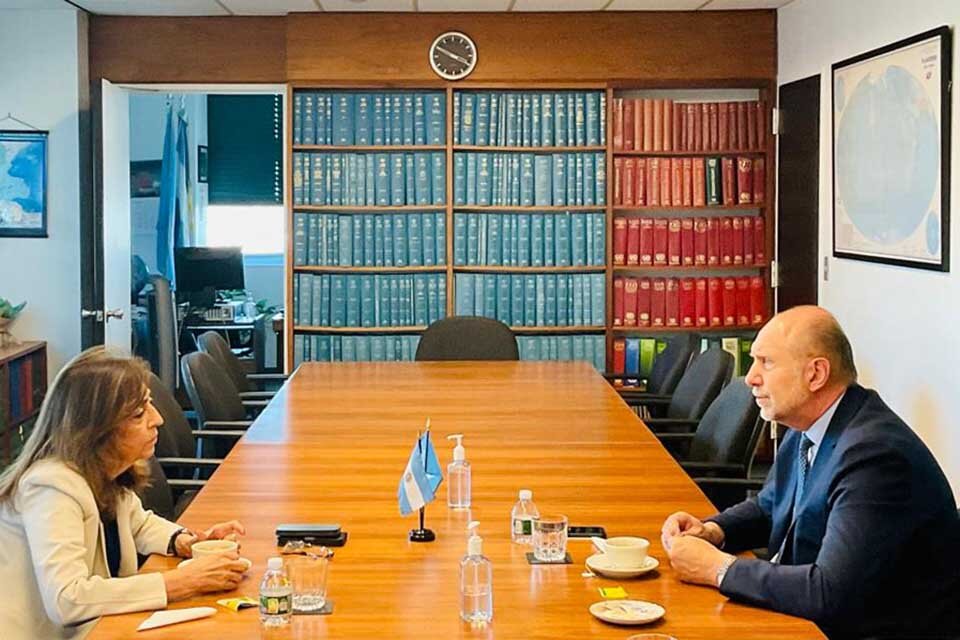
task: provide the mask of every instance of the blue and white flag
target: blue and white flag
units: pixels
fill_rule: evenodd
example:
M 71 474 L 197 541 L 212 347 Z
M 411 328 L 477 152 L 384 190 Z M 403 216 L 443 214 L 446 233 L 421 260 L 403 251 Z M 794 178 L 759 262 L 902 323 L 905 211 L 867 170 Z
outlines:
M 176 142 L 172 110 L 168 104 L 165 120 L 163 150 L 161 170 L 160 199 L 156 228 L 157 233 L 156 244 L 158 272 L 169 280 L 171 288 L 175 288 L 176 282 L 174 259 L 174 248 L 177 244 L 176 225 L 177 216 L 176 205 Z
M 442 471 L 427 430 L 418 440 L 412 451 L 408 462 L 400 481 L 398 489 L 398 498 L 401 514 L 406 515 L 421 508 L 434 499 L 436 491 L 442 481 Z

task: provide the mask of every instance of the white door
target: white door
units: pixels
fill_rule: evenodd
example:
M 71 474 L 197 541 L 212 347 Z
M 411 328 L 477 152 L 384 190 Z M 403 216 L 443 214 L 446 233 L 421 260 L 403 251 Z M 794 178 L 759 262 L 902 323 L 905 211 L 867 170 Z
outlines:
M 130 183 L 129 118 L 128 91 L 103 79 L 102 86 L 103 249 L 104 281 L 104 311 L 105 321 L 104 342 L 106 346 L 127 352 L 131 350 L 131 311 L 130 307 L 131 273 Z

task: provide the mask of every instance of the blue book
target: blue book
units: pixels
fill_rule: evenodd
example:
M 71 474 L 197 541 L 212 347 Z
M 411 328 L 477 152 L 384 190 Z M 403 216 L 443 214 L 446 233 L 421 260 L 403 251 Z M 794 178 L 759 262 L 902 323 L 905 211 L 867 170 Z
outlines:
M 304 204 L 314 204 L 314 179 L 314 163 L 321 163 L 323 155 L 311 154 L 303 154 L 303 163 L 301 169 L 302 177 L 302 190 L 300 203 Z M 293 196 L 296 198 L 296 191 Z
M 399 326 L 399 319 L 396 311 L 397 305 L 397 285 L 396 280 L 398 276 L 390 274 L 382 276 L 381 297 L 382 295 L 380 326 Z
M 560 147 L 569 145 L 567 135 L 567 120 L 566 97 L 566 93 L 555 93 L 553 102 L 554 114 L 554 145 Z
M 340 206 L 344 205 L 343 196 L 343 171 L 344 155 L 338 153 L 328 156 L 328 160 L 330 164 L 330 182 L 329 189 L 331 205 Z
M 466 204 L 477 204 L 477 166 L 478 154 L 469 152 L 466 156 Z
M 624 371 L 626 375 L 639 376 L 640 370 L 640 360 L 639 356 L 640 352 L 640 338 L 627 338 L 625 342 L 625 367 Z
M 408 266 L 408 253 L 407 249 L 408 243 L 406 213 L 393 214 L 393 249 L 394 265 L 398 267 L 403 267 Z
M 516 264 L 519 266 L 532 266 L 531 253 L 531 215 L 524 213 L 517 216 L 517 222 L 518 250 L 516 256 Z
M 376 322 L 375 311 L 374 284 L 374 276 L 370 275 L 364 275 L 360 276 L 354 276 L 354 279 L 360 278 L 360 326 L 367 327 L 374 327 Z
M 436 240 L 435 259 L 437 265 L 444 265 L 447 263 L 446 238 L 446 214 L 443 212 L 438 212 L 434 214 L 435 216 L 435 232 Z
M 402 125 L 403 129 L 402 142 L 403 145 L 413 145 L 415 132 L 415 118 L 414 93 L 407 92 L 402 94 Z
M 356 112 L 355 115 L 355 144 L 360 145 L 373 145 L 373 107 L 370 94 L 366 93 L 359 93 L 355 95 Z
M 482 276 L 484 285 L 484 317 L 496 318 L 497 300 L 497 276 L 494 274 L 485 274 Z
M 594 155 L 595 175 L 595 201 L 598 206 L 605 206 L 606 202 L 606 157 L 602 152 Z
M 496 319 L 510 327 L 512 324 L 512 305 L 511 301 L 512 283 L 513 276 L 506 274 L 496 274 L 497 295 L 496 308 Z
M 367 336 L 370 344 L 370 361 L 386 361 L 386 340 L 387 336 L 379 335 Z
M 346 189 L 344 193 L 344 204 L 348 206 L 355 206 L 360 204 L 358 194 L 362 192 L 359 183 L 359 178 L 363 173 L 359 167 L 361 156 L 354 154 L 348 154 L 346 157 L 345 168 L 345 181 Z
M 337 335 L 335 336 L 331 336 L 331 361 L 336 362 L 340 362 L 343 360 L 342 353 L 342 336 Z
M 580 266 L 585 266 L 588 264 L 587 257 L 588 252 L 587 221 L 594 214 L 574 214 L 572 217 L 570 234 L 571 242 L 569 260 L 565 265 Z
M 555 255 L 554 251 L 555 247 L 555 216 L 552 214 L 544 214 L 543 249 L 543 266 L 555 266 Z
M 293 144 L 296 145 L 302 144 L 303 140 L 303 109 L 304 93 L 299 91 L 294 93 L 293 102 Z
M 440 145 L 445 144 L 445 132 L 446 128 L 445 117 L 445 110 L 446 98 L 443 93 L 435 92 L 427 94 L 427 144 L 432 145 Z
M 602 91 L 598 93 L 599 97 L 599 144 L 606 144 L 606 98 L 606 93 Z
M 352 266 L 364 266 L 364 228 L 362 216 L 357 215 L 353 217 L 352 230 Z
M 427 325 L 431 324 L 436 321 L 439 317 L 438 292 L 437 287 L 437 274 L 425 274 L 426 292 Z
M 564 336 L 556 336 L 557 350 L 558 348 L 557 359 L 560 360 L 568 361 L 572 359 L 572 336 L 566 335 Z
M 339 215 L 338 220 L 339 254 L 339 266 L 354 266 L 353 249 L 353 233 L 354 221 L 352 215 Z
M 545 223 L 544 219 L 547 214 L 532 214 L 531 220 L 530 243 L 531 241 L 530 256 L 531 266 L 536 267 L 541 267 L 545 265 L 544 258 L 544 227 Z
M 476 200 L 477 204 L 483 206 L 490 206 L 492 202 L 491 198 L 492 192 L 491 154 L 487 153 L 477 153 L 477 182 L 476 187 L 477 191 Z
M 507 93 L 506 110 L 505 116 L 506 120 L 506 146 L 518 146 L 518 142 L 521 137 L 519 126 L 521 111 L 519 103 L 520 102 L 518 94 L 514 93 Z
M 520 155 L 521 170 L 520 177 L 520 185 L 519 204 L 522 206 L 533 206 L 535 201 L 535 158 L 533 154 L 524 153 Z
M 381 267 L 386 266 L 384 258 L 384 245 L 385 241 L 384 230 L 384 215 L 373 215 L 374 225 L 374 266 Z
M 412 213 L 407 216 L 408 251 L 407 262 L 408 266 L 421 266 L 424 264 L 423 259 L 423 233 L 421 229 L 421 213 Z
M 293 242 L 294 254 L 294 266 L 302 266 L 307 264 L 307 214 L 301 213 L 294 213 L 294 238 Z
M 405 185 L 405 201 L 407 205 L 412 205 L 416 203 L 416 184 L 417 178 L 415 160 L 413 153 L 406 153 L 404 157 Z
M 318 322 L 320 326 L 331 326 L 331 276 L 328 274 L 324 274 L 318 277 L 320 281 L 320 287 L 319 316 L 314 315 L 314 320 Z
M 330 351 L 330 336 L 317 335 L 312 337 L 312 361 L 323 362 L 329 362 L 331 354 Z
M 585 100 L 586 130 L 585 129 L 586 144 L 592 146 L 598 146 L 606 142 L 600 138 L 600 92 L 591 91 L 586 93 Z
M 392 214 L 384 214 L 380 216 L 383 222 L 383 256 L 384 266 L 395 266 L 394 251 L 395 242 L 394 241 L 394 227 Z
M 535 276 L 536 286 L 536 296 L 535 300 L 536 318 L 536 326 L 546 326 L 546 274 L 538 274 Z
M 386 276 L 377 276 L 373 278 L 373 305 L 374 325 L 378 327 L 389 326 L 384 321 L 383 303 L 384 293 L 387 287 Z
M 394 92 L 391 96 L 390 138 L 390 145 L 396 145 L 405 144 L 403 137 L 403 95 Z
M 489 132 L 490 102 L 491 94 L 487 92 L 480 92 L 476 94 L 475 119 L 475 124 L 474 128 L 475 134 L 475 144 L 479 146 L 485 146 L 489 145 Z
M 327 217 L 328 237 L 329 248 L 328 253 L 328 264 L 334 266 L 340 265 L 339 236 L 339 216 L 333 214 Z
M 453 95 L 453 125 L 452 129 L 453 133 L 453 145 L 460 145 L 461 113 L 462 108 L 461 105 L 461 93 L 455 91 Z
M 353 127 L 354 115 L 354 98 L 353 94 L 345 93 L 337 93 L 333 95 L 334 104 L 333 111 L 332 136 L 334 145 L 354 145 L 354 131 Z
M 549 350 L 547 359 L 554 361 L 559 359 L 558 348 L 558 336 L 549 336 L 545 338 Z
M 472 274 L 474 281 L 474 314 L 478 316 L 485 316 L 485 300 L 484 296 L 485 274 Z
M 555 265 L 563 267 L 571 266 L 571 217 L 569 213 L 563 213 L 554 216 L 554 251 Z M 582 219 L 582 215 L 577 217 Z
M 445 161 L 445 153 L 441 152 L 435 152 L 430 154 L 432 165 L 431 179 L 432 183 L 431 187 L 432 205 L 444 205 L 446 202 L 446 184 Z
M 583 166 L 583 187 L 584 191 L 582 201 L 584 206 L 595 206 L 595 201 L 596 186 L 595 182 L 596 174 L 594 162 L 595 154 L 582 154 Z
M 361 321 L 360 314 L 361 307 L 360 286 L 360 282 L 361 276 L 355 275 L 347 275 L 346 280 L 346 326 L 354 327 L 359 326 Z
M 304 360 L 304 354 L 305 348 L 304 343 L 306 335 L 301 334 L 294 335 L 294 369 L 300 366 Z M 12 397 L 19 397 L 19 391 L 18 389 L 14 395 L 14 391 L 11 387 L 11 393 Z
M 483 216 L 487 224 L 486 260 L 484 264 L 492 266 L 498 266 L 502 265 L 501 258 L 502 243 L 501 236 L 501 218 L 499 214 L 491 214 Z
M 307 233 L 305 240 L 307 251 L 306 264 L 311 265 L 315 265 L 319 264 L 318 253 L 318 245 L 316 241 L 319 237 L 319 218 L 315 215 L 311 215 L 307 224 Z
M 540 94 L 531 94 L 531 142 L 532 146 L 541 146 L 542 142 L 541 141 L 541 111 Z
M 508 156 L 511 169 L 511 174 L 509 186 L 510 192 L 508 203 L 510 205 L 518 205 L 522 204 L 521 191 L 521 177 L 522 171 L 521 167 L 522 159 L 519 154 L 512 154 Z M 531 183 L 529 188 L 530 198 L 532 204 L 532 158 L 531 160 Z
M 467 264 L 467 222 L 468 214 L 462 213 L 454 213 L 454 266 L 462 266 Z
M 376 266 L 375 263 L 376 243 L 375 238 L 375 218 L 379 217 L 372 214 L 362 214 L 363 228 L 363 233 L 361 242 L 363 261 L 363 266 L 368 267 Z
M 436 277 L 438 284 L 438 319 L 446 318 L 447 299 L 446 278 L 445 274 L 437 274 Z
M 390 156 L 385 153 L 377 153 L 374 157 L 374 170 L 375 174 L 374 183 L 374 189 L 375 195 L 374 204 L 381 206 L 386 206 L 391 204 L 391 185 Z
M 384 107 L 385 95 L 381 93 L 374 93 L 372 96 L 372 137 L 373 145 L 378 146 L 382 146 L 386 144 L 385 129 L 385 112 Z
M 417 93 L 413 95 L 414 105 L 414 145 L 427 145 L 427 117 L 426 96 L 422 93 Z
M 553 146 L 555 141 L 554 134 L 554 123 L 553 94 L 549 93 L 540 93 L 541 109 L 541 144 L 544 146 Z
M 537 325 L 537 276 L 534 274 L 527 274 L 523 276 L 524 282 L 524 326 L 531 327 Z
M 494 206 L 498 206 L 502 205 L 502 195 L 500 191 L 502 170 L 502 166 L 505 159 L 502 153 L 490 153 L 491 163 L 490 192 L 490 204 Z
M 556 317 L 557 326 L 569 326 L 571 317 L 570 292 L 570 274 L 557 274 L 556 279 L 556 296 L 557 300 Z
M 466 92 L 461 95 L 460 141 L 460 145 L 475 145 L 475 111 L 476 95 L 471 92 Z
M 327 169 L 330 163 L 329 155 L 313 155 L 309 164 L 305 166 L 305 170 L 309 165 L 310 169 L 306 173 L 305 179 L 309 179 L 309 202 L 313 205 L 324 205 L 329 203 L 329 192 L 328 183 L 326 179 Z M 305 201 L 307 201 L 305 190 Z
M 357 336 L 342 336 L 342 362 L 357 362 L 357 343 L 356 345 Z
M 301 139 L 303 144 L 316 144 L 321 142 L 317 138 L 316 122 L 322 96 L 312 92 L 305 92 L 303 95 L 303 109 L 301 131 Z
M 590 214 L 593 221 L 593 228 L 592 233 L 594 250 L 590 264 L 596 266 L 602 266 L 606 264 L 605 259 L 605 240 L 606 236 L 605 221 L 605 214 Z
M 470 316 L 475 315 L 474 304 L 474 274 L 456 274 L 455 281 L 455 293 L 454 297 L 455 303 L 455 314 L 461 316 Z
M 402 206 L 406 204 L 405 184 L 406 186 L 405 173 L 404 154 L 400 153 L 391 153 L 390 158 L 391 169 L 390 184 L 391 193 L 390 200 L 390 204 L 394 206 Z
M 575 170 L 576 174 L 575 179 L 575 196 L 574 205 L 581 206 L 585 204 L 584 199 L 584 154 L 575 154 L 576 161 L 575 166 Z
M 605 324 L 605 278 L 604 274 L 589 274 L 591 293 L 591 324 L 601 326 Z
M 487 265 L 487 239 L 488 219 L 486 215 L 482 214 L 478 214 L 478 252 L 477 263 L 480 265 Z
M 454 204 L 462 206 L 467 204 L 466 196 L 467 192 L 466 187 L 466 154 L 457 152 L 454 156 L 454 173 L 453 178 L 454 200 Z
M 490 93 L 489 108 L 488 141 L 489 146 L 502 146 L 500 138 L 502 130 L 500 124 L 501 110 L 501 106 L 504 96 L 502 93 Z
M 585 360 L 585 340 L 586 336 L 582 335 L 574 335 L 572 338 L 572 360 Z
M 333 118 L 333 96 L 328 93 L 316 93 L 315 137 L 317 144 L 328 145 L 332 144 L 333 140 L 332 128 Z
M 524 302 L 525 298 L 524 287 L 524 276 L 519 274 L 515 274 L 510 277 L 510 292 L 509 297 L 511 326 L 523 326 L 524 322 Z
M 577 141 L 577 130 L 576 109 L 575 107 L 577 92 L 568 92 L 565 96 L 567 108 L 567 141 L 569 146 L 576 146 L 583 143 Z
M 301 205 L 305 203 L 304 193 L 305 163 L 305 154 L 298 153 L 294 153 L 293 184 L 293 195 L 294 205 Z
M 572 319 L 572 325 L 577 326 L 585 326 L 583 308 L 583 290 L 584 274 L 574 274 L 571 278 Z
M 557 326 L 557 276 L 554 274 L 544 274 L 544 297 L 545 301 L 544 310 L 544 324 L 547 326 Z
M 479 230 L 480 214 L 474 213 L 465 214 L 467 219 L 466 234 L 466 264 L 472 266 L 479 265 Z
M 346 326 L 347 287 L 346 276 L 340 275 L 331 275 L 331 303 L 330 307 L 331 325 L 334 327 L 341 327 Z
M 573 153 L 566 154 L 566 206 L 578 206 L 576 180 L 576 176 L 577 154 Z
M 434 266 L 437 264 L 436 255 L 436 250 L 437 240 L 435 226 L 436 216 L 430 212 L 425 212 L 420 217 L 420 225 L 422 233 L 422 239 L 421 243 L 422 251 L 422 264 L 425 266 Z
M 316 245 L 317 257 L 317 265 L 328 266 L 336 264 L 332 260 L 332 253 L 330 245 L 329 231 L 330 225 L 329 220 L 332 216 L 325 214 L 314 214 L 318 221 L 316 232 L 319 232 L 319 237 L 314 236 L 307 239 L 310 243 Z
M 521 96 L 521 110 L 522 114 L 520 127 L 521 135 L 520 146 L 527 147 L 532 146 L 532 111 L 531 94 L 524 92 Z
M 364 189 L 360 199 L 361 204 L 365 206 L 372 206 L 376 204 L 376 184 L 377 180 L 376 169 L 376 156 L 372 154 L 366 154 L 362 156 L 364 171 L 364 176 L 363 181 Z
M 414 186 L 415 200 L 415 204 L 422 206 L 428 206 L 432 204 L 431 185 L 432 181 L 431 176 L 431 161 L 430 154 L 423 152 L 418 152 L 413 154 L 415 169 L 415 182 Z

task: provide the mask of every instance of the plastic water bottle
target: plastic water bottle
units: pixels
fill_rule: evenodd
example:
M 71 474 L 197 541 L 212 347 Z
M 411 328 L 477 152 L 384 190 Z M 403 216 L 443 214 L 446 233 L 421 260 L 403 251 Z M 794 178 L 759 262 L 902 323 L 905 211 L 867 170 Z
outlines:
M 519 491 L 519 499 L 512 509 L 511 518 L 511 535 L 513 542 L 523 544 L 532 544 L 533 525 L 533 521 L 539 517 L 539 513 L 535 505 L 532 500 L 532 491 L 527 489 L 523 489 Z
M 469 539 L 466 554 L 460 562 L 460 617 L 466 622 L 476 625 L 484 625 L 493 619 L 492 565 L 489 559 L 482 555 L 482 538 L 476 534 L 476 523 L 471 523 L 471 529 L 473 533 Z
M 292 585 L 284 569 L 282 557 L 273 557 L 268 560 L 268 568 L 260 584 L 259 591 L 260 607 L 260 620 L 263 627 L 276 627 L 288 624 L 290 620 L 292 608 Z

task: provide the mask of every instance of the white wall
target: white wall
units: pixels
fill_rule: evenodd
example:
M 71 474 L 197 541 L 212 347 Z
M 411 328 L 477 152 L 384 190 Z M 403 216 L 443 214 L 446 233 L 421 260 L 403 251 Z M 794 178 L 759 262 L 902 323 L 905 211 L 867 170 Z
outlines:
M 851 339 L 864 385 L 877 389 L 889 405 L 923 438 L 947 473 L 956 495 L 960 495 L 960 432 L 956 431 L 960 408 L 960 332 L 954 327 L 960 313 L 960 261 L 951 259 L 951 273 L 941 273 L 832 258 L 831 112 L 830 64 L 939 26 L 960 24 L 960 3 L 956 0 L 796 0 L 778 11 L 779 84 L 821 73 L 820 256 L 820 303 L 837 315 Z M 952 167 L 951 192 L 955 203 L 960 197 L 960 90 L 953 86 Z M 955 257 L 960 247 L 960 208 L 954 205 L 950 228 Z M 955 32 L 953 68 L 956 82 L 960 45 Z M 824 256 L 829 260 L 829 281 L 824 280 L 822 268 Z
M 27 300 L 27 307 L 12 329 L 19 339 L 40 339 L 48 341 L 48 370 L 51 377 L 65 361 L 79 352 L 81 344 L 80 324 L 79 151 L 78 108 L 79 101 L 78 18 L 75 9 L 59 10 L 0 10 L 0 37 L 4 53 L 0 58 L 0 118 L 9 112 L 36 127 L 50 131 L 48 151 L 48 238 L 0 238 L 0 295 L 16 302 Z M 8 120 L 0 125 L 4 129 L 21 128 Z

